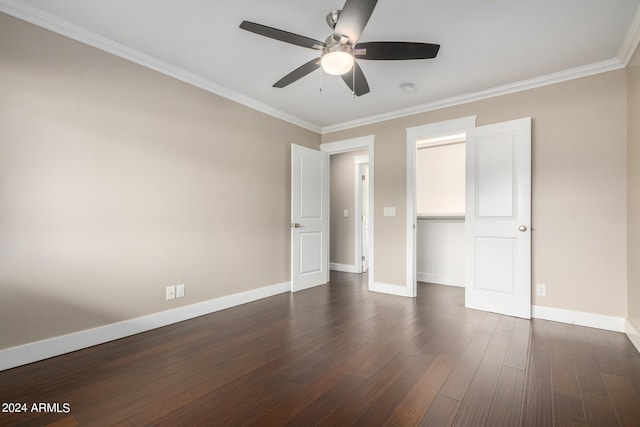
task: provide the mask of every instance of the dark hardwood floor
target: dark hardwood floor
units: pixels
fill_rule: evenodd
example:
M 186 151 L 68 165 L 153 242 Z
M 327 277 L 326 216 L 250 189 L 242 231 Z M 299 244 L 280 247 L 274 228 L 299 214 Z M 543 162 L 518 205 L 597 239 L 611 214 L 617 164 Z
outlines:
M 0 373 L 0 402 L 27 403 L 29 411 L 34 402 L 69 404 L 69 413 L 0 413 L 1 426 L 140 426 L 147 425 L 170 426 L 315 426 L 575 426 L 640 426 L 640 356 L 624 334 L 539 320 L 530 321 L 466 309 L 463 305 L 463 289 L 421 283 L 416 300 L 368 292 L 360 275 L 332 273 L 331 284 L 292 295 L 285 294 Z

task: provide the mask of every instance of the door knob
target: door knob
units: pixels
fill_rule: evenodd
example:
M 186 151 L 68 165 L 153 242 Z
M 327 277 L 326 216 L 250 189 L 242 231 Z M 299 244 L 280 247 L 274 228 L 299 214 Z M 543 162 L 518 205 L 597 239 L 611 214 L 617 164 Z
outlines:
M 299 223 L 291 223 L 291 228 L 299 228 L 301 227 Z
M 527 228 L 525 225 L 520 225 L 519 227 L 519 231 L 524 232 L 528 229 Z

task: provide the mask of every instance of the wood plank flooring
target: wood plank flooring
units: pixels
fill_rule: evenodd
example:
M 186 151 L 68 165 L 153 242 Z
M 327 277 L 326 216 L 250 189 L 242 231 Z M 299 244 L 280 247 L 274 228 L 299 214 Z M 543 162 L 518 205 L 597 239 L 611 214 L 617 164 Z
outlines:
M 0 426 L 285 426 L 607 426 L 640 426 L 640 356 L 624 334 L 538 320 L 530 321 L 463 308 L 463 289 L 420 283 L 416 300 L 367 292 L 365 276 L 332 272 L 330 285 L 293 294 L 285 294 L 0 373 L 0 403 L 27 403 L 29 412 L 17 414 L 0 413 Z M 30 412 L 33 402 L 70 404 L 68 413 Z

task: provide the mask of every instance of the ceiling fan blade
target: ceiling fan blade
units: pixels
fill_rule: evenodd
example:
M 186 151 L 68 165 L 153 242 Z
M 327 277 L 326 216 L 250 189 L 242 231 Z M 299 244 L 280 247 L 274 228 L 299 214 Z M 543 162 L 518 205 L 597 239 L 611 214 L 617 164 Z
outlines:
M 320 67 L 320 59 L 317 58 L 310 61 L 299 67 L 281 79 L 273 85 L 273 87 L 282 88 L 292 83 L 309 74 L 314 71 Z
M 323 49 L 326 46 L 325 43 L 320 41 L 296 34 L 282 30 L 256 23 L 247 21 L 243 21 L 239 27 L 242 29 L 267 37 L 284 42 L 303 47 L 319 50 Z
M 368 83 L 360 66 L 354 61 L 354 65 L 351 71 L 341 75 L 342 78 L 352 92 L 354 92 L 356 96 L 361 96 L 366 94 L 370 91 Z M 355 92 L 353 87 L 354 79 L 353 74 L 355 71 Z
M 346 36 L 353 45 L 359 39 L 360 35 L 370 18 L 377 3 L 377 0 L 347 0 L 342 9 L 339 16 L 338 21 L 334 29 L 334 39 L 339 40 L 342 36 Z
M 366 49 L 365 53 L 361 54 L 356 51 L 355 56 L 360 59 L 373 60 L 401 60 L 426 59 L 435 58 L 441 45 L 435 44 L 412 42 L 366 42 L 357 44 L 353 49 Z

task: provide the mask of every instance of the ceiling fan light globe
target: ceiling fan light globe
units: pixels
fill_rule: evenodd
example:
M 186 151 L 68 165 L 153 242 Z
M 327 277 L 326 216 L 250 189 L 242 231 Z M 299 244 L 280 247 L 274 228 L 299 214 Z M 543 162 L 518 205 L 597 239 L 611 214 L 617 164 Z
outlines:
M 321 59 L 321 65 L 325 73 L 332 75 L 341 75 L 348 72 L 352 69 L 354 62 L 354 56 L 348 52 L 342 51 L 332 51 L 334 52 L 329 52 L 323 55 Z

